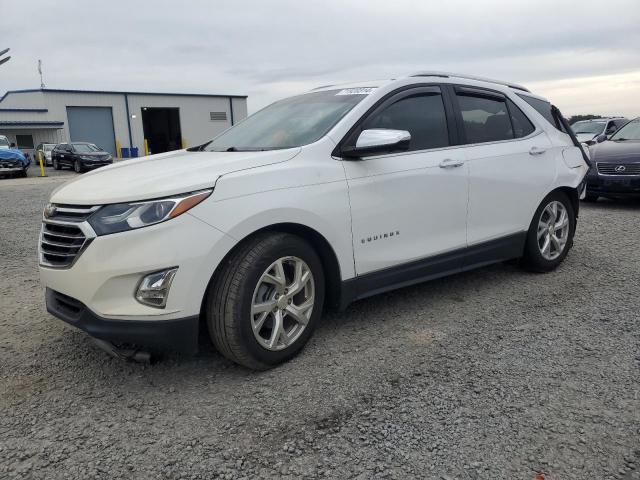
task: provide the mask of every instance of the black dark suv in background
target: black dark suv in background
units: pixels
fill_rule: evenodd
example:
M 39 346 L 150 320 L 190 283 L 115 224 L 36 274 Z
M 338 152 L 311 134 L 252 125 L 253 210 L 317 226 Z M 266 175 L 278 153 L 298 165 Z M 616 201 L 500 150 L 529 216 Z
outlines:
M 591 147 L 590 151 L 592 166 L 587 177 L 587 187 L 585 200 L 590 201 L 595 201 L 600 197 L 614 198 L 635 197 L 640 197 L 640 116 L 626 124 L 608 139 Z
M 102 150 L 94 144 L 85 142 L 74 142 L 70 143 L 62 143 L 57 145 L 53 150 L 51 154 L 54 169 L 59 170 L 65 166 L 73 168 L 78 173 L 88 170 L 111 164 L 113 163 L 113 158 L 111 154 Z

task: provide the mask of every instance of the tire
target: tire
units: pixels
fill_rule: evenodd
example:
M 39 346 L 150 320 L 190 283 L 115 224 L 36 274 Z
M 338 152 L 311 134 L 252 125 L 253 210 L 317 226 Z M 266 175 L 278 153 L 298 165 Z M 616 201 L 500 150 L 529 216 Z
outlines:
M 585 198 L 584 199 L 585 202 L 588 202 L 593 203 L 598 201 L 599 196 L 595 194 L 586 194 Z
M 58 159 L 52 159 L 53 167 L 55 170 L 61 170 L 61 167 L 59 163 Z
M 81 173 L 83 172 L 83 168 L 81 163 L 79 160 L 75 160 L 74 163 L 73 168 L 76 173 Z
M 527 234 L 522 264 L 528 270 L 541 273 L 554 270 L 565 258 L 573 244 L 576 222 L 575 213 L 571 202 L 566 194 L 560 191 L 556 191 L 549 194 L 542 202 L 535 213 Z M 559 229 L 562 208 L 566 213 L 566 225 Z M 547 235 L 554 235 L 556 239 L 564 242 L 553 241 L 551 236 L 549 238 L 549 249 L 543 254 L 547 239 Z M 557 216 L 555 222 L 551 222 L 552 210 L 552 205 L 556 205 Z M 548 230 L 543 224 L 550 226 L 553 224 L 553 230 Z M 542 235 L 539 240 L 539 231 Z M 558 248 L 560 243 L 563 248 Z
M 321 315 L 324 299 L 324 274 L 322 264 L 314 249 L 300 237 L 285 233 L 269 232 L 254 236 L 238 246 L 224 261 L 209 287 L 205 303 L 205 315 L 210 335 L 216 349 L 227 358 L 243 366 L 257 370 L 266 370 L 290 359 L 302 349 L 312 334 Z M 301 263 L 301 272 L 305 265 L 311 274 L 303 290 L 289 298 L 290 305 L 287 305 L 287 289 L 283 289 L 293 278 L 294 268 Z M 303 305 L 313 296 L 312 307 L 305 311 L 306 325 L 298 322 L 285 309 Z M 281 260 L 286 281 L 280 285 L 263 281 L 267 273 L 274 272 L 270 279 L 278 280 L 275 266 Z M 251 314 L 254 302 L 261 306 L 272 305 L 260 313 Z M 280 330 L 275 328 L 278 310 L 281 316 L 279 320 L 286 329 Z M 256 335 L 253 326 L 257 326 L 261 319 L 260 326 Z M 277 301 L 279 291 L 284 294 Z M 265 343 L 273 343 L 272 349 Z M 285 332 L 281 336 L 275 332 Z
M 25 169 L 19 173 L 18 176 L 22 178 L 26 178 L 28 176 L 27 169 Z

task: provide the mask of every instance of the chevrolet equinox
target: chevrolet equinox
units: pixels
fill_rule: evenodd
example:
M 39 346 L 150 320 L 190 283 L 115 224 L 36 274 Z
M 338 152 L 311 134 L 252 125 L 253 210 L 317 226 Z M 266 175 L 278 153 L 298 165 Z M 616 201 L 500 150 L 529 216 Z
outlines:
M 55 190 L 44 210 L 39 245 L 40 272 L 49 313 L 97 338 L 102 346 L 121 353 L 129 345 L 194 352 L 197 348 L 200 321 L 205 323 L 216 349 L 231 360 L 254 369 L 267 369 L 295 356 L 309 339 L 325 307 L 344 308 L 352 301 L 404 286 L 514 258 L 531 271 L 550 272 L 563 261 L 571 247 L 589 159 L 557 108 L 520 85 L 440 72 L 420 72 L 400 79 L 324 87 L 276 102 L 200 146 L 113 164 L 75 179 Z

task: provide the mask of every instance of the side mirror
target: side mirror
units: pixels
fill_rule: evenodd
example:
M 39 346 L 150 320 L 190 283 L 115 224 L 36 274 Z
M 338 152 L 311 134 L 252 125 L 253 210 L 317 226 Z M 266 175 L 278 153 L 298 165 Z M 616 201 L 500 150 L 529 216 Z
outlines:
M 608 139 L 607 135 L 603 134 L 601 134 L 597 136 L 595 140 L 596 140 L 596 143 L 601 143 Z
M 347 147 L 342 149 L 342 155 L 347 158 L 360 158 L 366 156 L 397 152 L 408 150 L 411 138 L 409 131 L 388 129 L 368 129 L 362 131 L 357 139 L 355 147 Z

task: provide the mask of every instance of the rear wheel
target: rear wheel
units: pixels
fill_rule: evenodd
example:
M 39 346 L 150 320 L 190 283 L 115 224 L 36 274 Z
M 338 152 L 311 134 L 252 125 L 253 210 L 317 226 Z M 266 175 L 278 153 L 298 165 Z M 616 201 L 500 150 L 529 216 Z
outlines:
M 293 357 L 302 349 L 310 337 L 321 315 L 324 298 L 324 275 L 321 261 L 311 246 L 299 237 L 284 233 L 265 233 L 254 237 L 238 247 L 224 263 L 215 280 L 209 288 L 206 303 L 206 318 L 211 338 L 218 351 L 231 360 L 250 368 L 260 370 L 268 369 Z
M 524 266 L 530 270 L 538 272 L 547 272 L 553 270 L 563 261 L 572 245 L 575 228 L 575 215 L 573 207 L 567 195 L 557 190 L 548 195 L 539 206 L 531 223 L 527 236 L 524 254 L 522 261 Z

